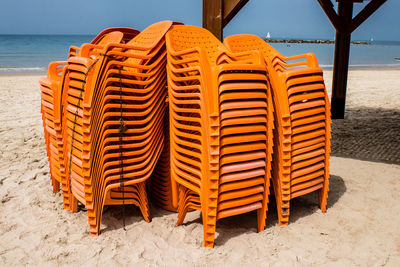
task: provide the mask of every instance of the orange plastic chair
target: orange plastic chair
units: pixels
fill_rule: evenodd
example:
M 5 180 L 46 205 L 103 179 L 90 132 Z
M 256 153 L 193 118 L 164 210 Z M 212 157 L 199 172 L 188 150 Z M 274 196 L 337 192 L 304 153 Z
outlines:
M 67 147 L 66 164 L 71 183 L 75 212 L 77 200 L 87 207 L 91 235 L 97 235 L 100 231 L 101 216 L 104 205 L 120 205 L 133 204 L 139 207 L 146 221 L 150 221 L 146 187 L 146 181 L 153 172 L 164 148 L 164 133 L 165 101 L 167 93 L 166 84 L 166 52 L 164 35 L 174 22 L 166 21 L 151 25 L 126 44 L 109 43 L 100 51 L 80 49 L 80 57 L 71 57 L 69 61 L 70 81 L 68 89 L 67 105 L 65 105 L 65 126 L 64 139 Z
M 273 174 L 272 178 L 280 225 L 288 225 L 290 205 L 290 199 L 318 190 L 320 207 L 322 211 L 326 211 L 327 200 L 329 187 L 329 164 L 331 129 L 330 106 L 324 83 L 322 70 L 318 65 L 315 55 L 310 53 L 291 57 L 284 57 L 258 36 L 251 35 L 236 35 L 225 38 L 224 42 L 229 49 L 234 52 L 240 52 L 257 50 L 263 54 L 271 82 L 273 94 L 275 113 L 274 147 L 273 162 Z
M 193 209 L 201 210 L 203 219 L 204 239 L 204 246 L 213 247 L 214 243 L 216 222 L 218 219 L 257 210 L 258 218 L 258 231 L 264 231 L 269 191 L 270 165 L 272 147 L 273 107 L 264 62 L 259 52 L 231 53 L 209 32 L 202 28 L 191 26 L 175 26 L 166 34 L 168 57 L 168 79 L 170 122 L 171 170 L 173 204 L 178 206 L 178 226 L 182 223 L 187 212 Z

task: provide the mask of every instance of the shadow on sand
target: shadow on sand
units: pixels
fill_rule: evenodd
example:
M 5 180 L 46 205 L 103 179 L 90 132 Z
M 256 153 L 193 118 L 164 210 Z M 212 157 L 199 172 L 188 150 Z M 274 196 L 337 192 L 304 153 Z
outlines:
M 118 229 L 123 228 L 123 219 L 125 216 L 125 226 L 126 226 L 140 222 L 145 222 L 140 210 L 137 206 L 133 205 L 125 205 L 125 207 L 118 205 L 114 206 L 106 206 L 103 213 L 102 220 L 102 227 L 101 232 L 103 233 L 108 231 L 112 231 Z M 161 217 L 172 214 L 178 214 L 163 209 L 157 206 L 150 203 L 150 215 L 152 219 L 159 217 Z M 201 223 L 201 220 L 198 222 Z
M 215 241 L 215 245 L 222 245 L 233 236 L 238 236 L 245 233 L 257 233 L 257 217 L 256 212 L 252 212 L 221 219 L 217 223 L 217 237 Z M 143 217 L 138 207 L 131 205 L 126 205 L 125 209 L 121 206 L 106 206 L 103 213 L 102 220 L 102 227 L 101 232 L 103 233 L 123 228 L 123 217 L 125 217 L 125 225 L 127 226 L 144 221 Z M 318 191 L 292 199 L 290 205 L 290 217 L 289 224 L 295 222 L 299 219 L 313 214 L 319 209 L 318 198 Z M 330 190 L 328 196 L 327 210 L 335 205 L 346 191 L 346 187 L 342 178 L 331 174 L 330 179 Z M 278 219 L 275 198 L 272 194 L 269 199 L 269 203 L 266 224 L 266 228 L 272 227 L 278 225 Z M 155 218 L 173 214 L 175 218 L 174 223 L 176 222 L 176 214 L 162 209 L 154 205 L 150 205 L 151 218 Z M 198 217 L 192 220 L 185 219 L 184 225 L 188 225 L 196 223 L 202 224 L 201 213 Z
M 256 211 L 235 216 L 225 218 L 218 220 L 216 229 L 217 235 L 215 242 L 215 246 L 223 245 L 232 237 L 247 233 L 257 233 L 257 216 Z M 299 219 L 314 214 L 319 209 L 318 198 L 318 193 L 317 191 L 310 194 L 296 198 L 291 200 L 290 217 L 289 223 L 294 223 Z M 330 189 L 328 199 L 328 203 L 327 210 L 335 205 L 346 191 L 346 187 L 342 178 L 338 176 L 332 175 L 330 177 Z M 274 196 L 270 196 L 266 225 L 266 229 L 278 225 L 278 219 L 275 200 Z M 192 220 L 185 219 L 183 225 L 198 224 L 202 224 L 202 219 L 200 214 L 198 217 Z M 169 213 L 156 207 L 154 211 L 154 217 L 161 216 Z
M 217 222 L 217 231 L 219 234 L 215 242 L 216 245 L 222 245 L 233 236 L 237 236 L 246 233 L 257 232 L 257 216 L 255 211 L 251 213 L 249 213 L 222 219 Z M 291 200 L 289 225 L 295 222 L 299 219 L 314 214 L 319 209 L 318 198 L 318 191 Z M 338 176 L 330 175 L 330 189 L 328 197 L 328 203 L 327 208 L 328 210 L 335 205 L 346 191 L 346 187 L 342 178 Z M 266 229 L 278 225 L 278 218 L 275 199 L 275 196 L 270 196 L 266 224 Z
M 346 112 L 346 118 L 343 120 L 333 120 L 332 127 L 332 155 L 335 156 L 395 164 L 400 164 L 400 110 L 380 109 L 362 107 L 355 109 L 349 108 Z

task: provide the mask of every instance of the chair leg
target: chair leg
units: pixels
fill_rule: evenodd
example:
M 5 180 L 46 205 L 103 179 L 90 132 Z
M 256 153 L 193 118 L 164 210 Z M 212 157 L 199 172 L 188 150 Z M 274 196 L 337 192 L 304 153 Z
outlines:
M 319 203 L 321 211 L 324 213 L 326 212 L 328 195 L 329 187 L 329 182 L 330 174 L 329 176 L 330 163 L 331 141 L 331 117 L 329 101 L 326 96 L 326 118 L 325 122 L 326 126 L 325 132 L 326 130 L 325 139 L 326 144 L 325 149 L 325 170 L 324 183 L 323 188 L 319 190 Z
M 270 181 L 270 177 L 266 177 L 263 200 L 262 204 L 262 208 L 257 210 L 257 224 L 258 224 L 257 228 L 258 232 L 260 232 L 264 231 L 266 223 L 267 213 L 268 209 L 269 197 L 270 191 L 269 193 Z
M 144 218 L 146 222 L 151 222 L 151 218 L 150 214 L 149 203 L 147 196 L 146 189 L 146 182 L 143 182 L 138 184 L 139 196 L 140 194 L 141 199 L 139 202 L 139 207 Z
M 98 224 L 94 221 L 96 221 L 96 218 L 94 217 L 88 217 L 89 223 L 89 232 L 90 236 L 98 236 L 100 232 L 100 228 Z
M 325 149 L 325 166 L 324 183 L 323 187 L 319 190 L 319 205 L 322 212 L 324 213 L 326 212 L 328 195 L 329 187 L 329 171 L 330 161 L 329 163 L 331 147 L 330 146 L 330 136 L 331 138 L 330 131 L 330 120 L 329 116 L 328 119 L 327 124 L 329 125 L 326 130 L 327 132 L 326 136 L 327 142 Z
M 289 208 L 290 204 L 289 201 L 283 201 L 282 198 L 282 194 L 279 187 L 276 183 L 278 183 L 278 181 L 274 182 L 273 183 L 273 184 L 275 196 L 276 201 L 279 225 L 282 226 L 288 225 L 289 217 Z
M 330 178 L 325 178 L 324 184 L 322 188 L 318 191 L 319 205 L 322 212 L 324 213 L 326 212 L 327 204 L 328 195 L 329 187 L 329 183 L 328 179 Z
M 204 247 L 214 247 L 215 236 L 216 226 L 216 216 L 217 210 L 216 212 L 217 206 L 214 207 L 207 202 L 212 202 L 204 196 L 200 196 L 201 200 L 202 215 L 203 225 L 204 243 Z
M 260 232 L 264 231 L 266 223 L 266 210 L 263 206 L 263 208 L 257 210 L 257 231 Z
M 71 210 L 71 202 L 70 197 L 71 199 L 71 193 L 68 189 L 68 187 L 65 183 L 65 181 L 64 180 L 61 184 L 62 193 L 63 197 L 64 209 L 67 210 Z
M 178 204 L 178 212 L 176 225 L 178 226 L 182 224 L 186 215 L 188 210 L 188 206 L 186 202 L 188 195 L 189 194 L 187 194 L 189 190 L 180 186 L 178 190 L 179 191 Z
M 78 201 L 72 193 L 70 195 L 70 200 L 69 198 L 70 204 L 70 210 L 72 213 L 76 213 L 78 209 Z
M 103 203 L 95 203 L 99 201 L 94 201 L 92 205 L 86 205 L 88 218 L 89 228 L 89 232 L 91 236 L 98 236 L 100 233 L 101 223 L 103 208 Z
M 52 180 L 53 193 L 55 193 L 59 192 L 60 188 L 60 183 L 53 177 L 51 178 Z

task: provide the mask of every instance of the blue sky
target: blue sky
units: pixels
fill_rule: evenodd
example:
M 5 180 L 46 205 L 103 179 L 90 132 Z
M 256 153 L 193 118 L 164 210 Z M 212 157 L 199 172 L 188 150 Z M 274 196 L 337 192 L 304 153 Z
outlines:
M 152 23 L 162 20 L 176 20 L 188 24 L 201 26 L 202 12 L 202 0 L 48 0 L 2 0 L 0 12 L 0 34 L 95 34 L 104 28 L 115 26 L 126 26 L 141 29 Z M 251 0 L 225 28 L 224 36 L 242 33 L 249 33 L 264 36 L 270 31 L 272 37 L 287 37 L 333 39 L 335 33 L 333 27 L 323 12 L 316 0 Z M 376 40 L 395 40 L 400 41 L 400 0 L 389 0 L 384 5 L 353 33 L 353 40 L 367 40 L 372 37 Z M 368 1 L 363 4 L 355 4 L 355 13 L 359 11 Z

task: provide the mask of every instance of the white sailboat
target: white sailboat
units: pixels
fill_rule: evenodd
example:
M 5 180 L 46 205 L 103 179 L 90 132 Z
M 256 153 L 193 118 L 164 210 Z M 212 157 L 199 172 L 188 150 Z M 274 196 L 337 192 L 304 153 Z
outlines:
M 266 36 L 267 39 L 270 39 L 271 38 L 270 33 L 269 31 Z

